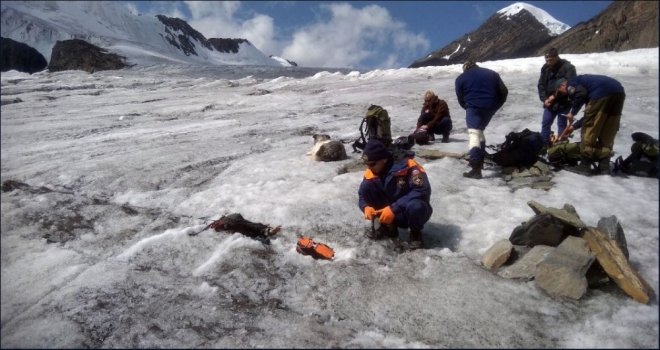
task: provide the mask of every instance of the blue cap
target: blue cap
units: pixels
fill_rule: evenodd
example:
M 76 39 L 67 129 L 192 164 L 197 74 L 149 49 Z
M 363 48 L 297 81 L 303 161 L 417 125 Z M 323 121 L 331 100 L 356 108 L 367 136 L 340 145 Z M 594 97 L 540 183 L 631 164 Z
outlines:
M 366 145 L 363 152 L 363 158 L 368 161 L 375 161 L 388 158 L 392 156 L 390 152 L 384 145 L 382 142 L 376 139 L 370 139 Z

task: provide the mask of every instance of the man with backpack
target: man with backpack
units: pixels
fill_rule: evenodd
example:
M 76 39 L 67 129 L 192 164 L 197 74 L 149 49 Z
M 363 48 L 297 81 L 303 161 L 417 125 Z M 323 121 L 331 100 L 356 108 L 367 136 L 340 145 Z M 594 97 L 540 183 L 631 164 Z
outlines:
M 508 91 L 499 74 L 491 70 L 477 66 L 475 62 L 468 60 L 463 64 L 463 73 L 456 78 L 455 89 L 458 101 L 461 107 L 466 110 L 466 121 L 469 139 L 468 143 L 470 171 L 462 174 L 467 178 L 482 179 L 481 171 L 485 154 L 485 147 L 486 143 L 484 131 L 494 114 L 506 102 Z
M 359 187 L 358 194 L 358 204 L 366 220 L 378 220 L 381 226 L 379 231 L 371 238 L 376 239 L 386 236 L 394 239 L 398 239 L 398 227 L 405 228 L 410 228 L 410 249 L 422 248 L 422 231 L 426 222 L 430 219 L 433 210 L 430 204 L 431 187 L 424 169 L 413 158 L 413 152 L 407 157 L 395 161 L 393 154 L 377 139 L 369 140 L 364 149 L 362 158 L 367 168 L 364 173 L 364 177 Z
M 566 95 L 556 97 L 554 87 L 557 80 L 562 79 L 570 79 L 576 76 L 576 71 L 575 66 L 568 61 L 560 58 L 556 48 L 551 48 L 546 52 L 545 57 L 546 62 L 542 67 L 540 77 L 538 81 L 538 93 L 544 109 L 541 128 L 541 135 L 547 147 L 549 147 L 551 130 L 555 117 L 557 120 L 557 135 L 561 135 L 568 124 L 565 115 L 569 112 L 571 105 Z
M 572 102 L 572 107 L 567 116 L 569 123 L 567 129 L 568 133 L 581 127 L 580 162 L 577 166 L 569 169 L 584 175 L 605 174 L 610 173 L 610 159 L 612 155 L 614 140 L 619 128 L 622 111 L 625 99 L 625 91 L 620 82 L 608 76 L 586 74 L 577 76 L 570 80 L 561 79 L 556 82 L 556 95 L 567 95 Z M 584 117 L 573 123 L 574 117 L 586 103 Z M 592 170 L 592 163 L 598 162 L 597 168 Z

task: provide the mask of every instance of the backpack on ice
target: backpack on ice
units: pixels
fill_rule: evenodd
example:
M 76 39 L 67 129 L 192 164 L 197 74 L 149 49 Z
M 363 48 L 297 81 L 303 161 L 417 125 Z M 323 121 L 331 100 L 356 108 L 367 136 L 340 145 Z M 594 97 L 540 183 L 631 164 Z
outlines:
M 386 110 L 379 106 L 375 105 L 371 105 L 368 109 L 359 127 L 360 136 L 352 145 L 355 153 L 360 152 L 356 149 L 362 150 L 370 139 L 374 138 L 380 140 L 387 148 L 392 144 L 392 140 L 390 120 L 387 110 Z
M 659 175 L 658 170 L 660 158 L 658 156 L 660 152 L 658 140 L 642 132 L 636 132 L 631 135 L 634 141 L 635 141 L 631 147 L 631 153 L 625 160 L 621 155 L 614 161 L 614 171 L 620 171 L 624 173 L 637 176 L 656 177 Z
M 497 164 L 504 167 L 516 166 L 517 167 L 529 167 L 536 163 L 544 145 L 541 135 L 537 132 L 533 132 L 528 129 L 518 132 L 511 132 L 507 135 L 504 143 L 499 146 L 499 150 L 491 156 L 493 161 Z
M 549 163 L 556 166 L 569 165 L 577 165 L 581 158 L 580 153 L 580 143 L 578 142 L 571 143 L 567 141 L 556 141 L 552 146 L 547 149 L 547 156 Z

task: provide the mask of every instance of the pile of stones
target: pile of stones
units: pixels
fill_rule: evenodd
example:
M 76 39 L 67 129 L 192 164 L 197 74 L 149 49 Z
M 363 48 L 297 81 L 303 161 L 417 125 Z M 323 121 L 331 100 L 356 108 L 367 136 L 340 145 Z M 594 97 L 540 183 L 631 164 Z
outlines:
M 573 206 L 566 203 L 562 209 L 546 207 L 533 200 L 527 203 L 535 213 L 533 217 L 514 229 L 510 237 L 497 242 L 483 255 L 481 265 L 502 277 L 527 281 L 535 280 L 537 286 L 552 297 L 579 299 L 583 297 L 589 288 L 596 288 L 612 281 L 628 295 L 640 303 L 648 304 L 653 295 L 653 290 L 630 264 L 626 241 L 622 226 L 615 216 L 601 218 L 596 227 L 590 227 L 583 223 Z

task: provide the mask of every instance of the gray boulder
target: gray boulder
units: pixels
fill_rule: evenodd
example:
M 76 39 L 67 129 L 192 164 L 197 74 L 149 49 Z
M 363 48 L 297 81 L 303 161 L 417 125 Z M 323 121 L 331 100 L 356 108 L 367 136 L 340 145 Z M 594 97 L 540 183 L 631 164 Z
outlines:
M 527 203 L 533 211 L 537 214 L 548 214 L 567 224 L 572 226 L 578 229 L 586 228 L 586 224 L 581 220 L 575 209 L 572 205 L 567 204 L 561 209 L 546 207 L 537 202 L 532 200 Z
M 534 247 L 511 265 L 504 268 L 498 272 L 498 275 L 505 278 L 513 279 L 530 280 L 534 279 L 536 271 L 536 266 L 548 256 L 548 255 L 556 248 L 544 245 L 538 245 Z
M 47 62 L 43 55 L 33 48 L 23 43 L 15 41 L 11 39 L 2 37 L 0 43 L 0 67 L 2 72 L 13 70 L 21 72 L 31 73 L 30 74 L 44 70 L 47 66 Z
M 482 265 L 488 269 L 493 270 L 497 269 L 504 264 L 508 260 L 511 255 L 513 246 L 510 241 L 506 239 L 502 239 L 489 248 L 482 258 Z
M 128 66 L 125 62 L 125 58 L 116 54 L 110 53 L 106 50 L 80 39 L 70 39 L 72 40 L 57 41 L 52 51 L 51 58 L 48 68 L 51 72 L 70 70 L 83 70 L 91 73 L 101 70 L 114 70 L 124 68 Z
M 586 240 L 578 237 L 569 236 L 558 247 L 547 255 L 545 259 L 538 264 L 536 270 L 535 275 L 536 285 L 553 297 L 565 297 L 578 300 L 586 293 L 588 286 L 588 282 L 586 276 L 586 272 L 595 260 L 595 255 L 590 251 Z

